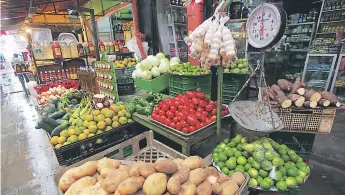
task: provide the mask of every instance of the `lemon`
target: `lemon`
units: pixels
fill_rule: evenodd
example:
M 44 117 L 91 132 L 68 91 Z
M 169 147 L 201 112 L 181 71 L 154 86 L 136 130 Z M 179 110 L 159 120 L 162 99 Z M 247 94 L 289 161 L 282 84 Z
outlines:
M 106 122 L 104 121 L 99 121 L 97 124 L 98 129 L 103 130 L 106 128 Z
M 101 110 L 101 114 L 106 115 L 104 114 L 110 110 L 108 108 L 104 108 Z
M 83 134 L 87 135 L 91 132 L 90 131 L 89 129 L 85 129 L 83 132 Z
M 67 145 L 71 143 L 72 142 L 67 141 L 62 145 Z
M 75 129 L 77 127 L 73 126 L 69 126 L 68 129 L 68 130 L 71 129 Z
M 104 132 L 102 130 L 98 130 L 96 134 L 98 134 L 96 135 L 100 134 Z
M 119 122 L 119 123 L 123 125 L 127 123 L 127 118 L 125 117 L 120 117 Z
M 102 114 L 98 115 L 95 119 L 95 121 L 99 122 L 100 121 L 104 121 L 105 120 L 105 116 Z
M 93 126 L 91 125 L 96 125 L 96 122 L 95 121 L 91 121 L 88 123 L 88 127 Z
M 107 125 L 111 125 L 112 123 L 112 119 L 108 118 L 105 118 L 105 121 Z
M 57 149 L 62 148 L 60 147 L 64 145 L 60 144 L 57 144 L 55 147 L 55 149 Z
M 96 135 L 94 133 L 90 133 L 88 136 L 88 137 L 92 137 Z
M 128 111 L 127 113 L 126 111 L 125 116 L 127 119 L 131 119 L 131 115 Z
M 96 125 L 93 125 L 89 127 L 90 134 L 91 133 L 96 133 L 97 129 L 98 129 Z
M 120 110 L 126 110 L 126 109 L 125 105 L 121 104 L 123 105 L 119 105 Z
M 58 144 L 58 136 L 53 136 L 50 140 L 51 144 L 55 145 Z
M 84 118 L 84 120 L 89 122 L 93 120 L 93 115 L 89 114 L 90 115 L 86 115 Z
M 69 129 L 68 132 L 69 137 L 70 136 L 75 135 L 75 129 Z
M 83 140 L 87 138 L 87 134 L 83 133 L 78 136 L 78 140 Z
M 118 113 L 121 109 L 120 110 L 119 106 L 114 106 L 114 110 L 112 110 L 116 113 Z
M 84 122 L 83 120 L 82 126 L 87 127 L 88 127 L 88 123 L 89 123 L 86 119 Z
M 60 144 L 64 144 L 62 143 L 66 142 L 66 137 L 59 137 L 58 139 L 58 143 Z
M 116 107 L 116 105 L 115 104 L 111 104 L 109 107 L 110 110 L 115 111 Z
M 92 113 L 93 116 L 97 116 L 102 113 L 101 112 L 100 110 L 94 110 Z
M 105 117 L 110 118 L 112 118 L 114 115 L 115 113 L 113 112 L 115 111 L 109 110 L 105 113 Z
M 115 121 L 112 123 L 112 127 L 115 128 L 119 127 L 120 125 L 121 124 L 117 121 Z
M 118 112 L 118 116 L 120 117 L 124 117 L 125 116 L 125 112 L 122 110 Z
M 131 119 L 128 119 L 127 122 L 130 123 L 135 122 Z
M 112 126 L 107 126 L 105 130 L 106 131 L 112 130 Z
M 68 136 L 68 131 L 66 130 L 64 130 L 60 132 L 60 137 L 68 137 L 69 135 Z
M 117 115 L 113 117 L 112 120 L 113 121 L 118 121 L 119 119 L 119 115 L 118 117 Z
M 75 135 L 73 135 L 66 140 L 70 142 L 70 143 L 74 143 L 74 142 L 78 141 L 78 137 Z

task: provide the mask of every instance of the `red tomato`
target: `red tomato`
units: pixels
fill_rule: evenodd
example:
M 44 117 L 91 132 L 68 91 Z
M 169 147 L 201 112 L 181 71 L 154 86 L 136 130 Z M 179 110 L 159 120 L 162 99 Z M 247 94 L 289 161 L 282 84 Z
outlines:
M 200 121 L 205 122 L 207 117 L 206 116 L 202 116 L 200 120 Z
M 204 111 L 202 111 L 202 116 L 207 117 L 208 116 L 208 112 Z
M 180 112 L 178 116 L 179 118 L 180 116 L 180 121 L 184 121 L 187 117 L 187 115 L 185 113 L 181 112 Z
M 189 132 L 194 132 L 196 129 L 196 127 L 194 126 L 190 126 L 189 128 Z
M 205 125 L 204 121 L 203 123 L 202 121 L 200 124 L 201 127 L 204 127 Z
M 205 109 L 207 112 L 211 112 L 214 108 L 212 104 L 208 104 Z
M 206 118 L 205 122 L 206 124 L 210 124 L 211 122 L 212 121 L 208 118 Z
M 222 116 L 223 117 L 227 115 L 226 110 L 223 110 L 221 114 Z
M 201 107 L 197 107 L 196 111 L 197 110 L 199 112 L 203 112 L 205 109 Z
M 153 120 L 156 120 L 156 115 L 154 114 L 152 114 L 151 117 Z
M 169 126 L 170 125 L 172 121 L 170 119 L 166 118 L 165 121 L 165 123 L 164 124 Z
M 190 114 L 187 118 L 187 123 L 192 126 L 195 126 L 197 122 L 197 118 L 196 120 L 195 116 L 191 115 Z
M 205 108 L 207 106 L 207 102 L 203 100 L 200 99 L 198 102 L 198 105 L 201 107 Z
M 178 111 L 182 112 L 184 110 L 184 106 L 180 105 L 178 107 Z
M 199 102 L 197 98 L 192 98 L 192 104 L 196 105 L 197 103 L 198 105 L 198 101 Z
M 176 106 L 171 106 L 170 109 L 171 112 L 175 113 L 177 109 Z
M 183 134 L 184 133 L 189 133 L 188 128 L 184 127 L 182 129 Z
M 159 112 L 156 108 L 154 111 L 153 109 L 152 115 L 158 115 L 159 113 Z
M 186 96 L 190 99 L 194 98 L 195 96 L 196 98 L 196 92 L 192 91 L 186 91 L 185 96 Z
M 180 131 L 181 131 L 182 127 L 180 122 L 178 122 L 177 124 L 176 122 L 176 127 L 175 128 Z
M 171 120 L 175 123 L 177 123 L 179 121 L 177 117 L 175 117 Z
M 196 94 L 196 98 L 197 97 L 201 99 L 204 99 L 205 98 L 205 94 L 202 92 L 197 92 Z
M 217 114 L 217 110 L 214 108 L 211 113 L 211 115 L 216 115 Z
M 158 108 L 161 108 L 164 103 L 162 102 L 164 101 L 162 101 L 158 103 Z
M 176 102 L 175 100 L 175 105 L 176 109 L 180 104 L 180 101 L 178 100 Z
M 227 106 L 226 105 L 222 105 L 222 110 L 228 109 L 227 108 Z
M 182 127 L 186 127 L 187 126 L 187 122 L 185 121 L 181 121 Z
M 196 129 L 200 129 L 201 127 L 201 123 L 197 122 L 196 126 L 195 127 Z
M 163 110 L 159 110 L 159 116 L 165 116 L 165 112 Z
M 196 119 L 199 119 L 200 120 L 202 116 L 203 115 L 199 112 L 196 112 L 195 115 Z
M 210 118 L 210 120 L 213 121 L 211 122 L 216 121 L 216 116 L 215 115 Z
M 161 108 L 161 110 L 166 111 L 170 110 L 169 109 L 169 108 L 168 104 L 164 103 Z
M 174 113 L 170 111 L 167 111 L 166 114 L 166 116 L 170 119 L 174 117 Z
M 194 113 L 196 111 L 192 108 L 190 108 L 189 111 L 190 114 Z
M 176 124 L 172 122 L 172 124 L 171 122 L 169 126 L 173 128 L 176 128 Z

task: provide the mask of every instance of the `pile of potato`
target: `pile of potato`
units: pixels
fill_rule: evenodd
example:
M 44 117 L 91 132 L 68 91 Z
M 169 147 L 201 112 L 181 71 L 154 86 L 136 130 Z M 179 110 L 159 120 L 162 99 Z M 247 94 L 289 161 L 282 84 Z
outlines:
M 240 185 L 244 182 L 245 178 L 243 174 L 239 172 L 234 173 L 231 178 L 224 174 L 220 173 L 213 167 L 209 167 L 203 168 L 202 158 L 196 156 L 186 157 L 186 160 L 178 159 L 173 160 L 162 158 L 158 159 L 155 163 L 147 163 L 140 161 L 134 162 L 131 166 L 120 164 L 120 161 L 112 159 L 106 158 L 96 161 L 89 161 L 78 167 L 72 168 L 65 172 L 60 179 L 58 187 L 63 191 L 65 195 L 107 195 L 111 194 L 118 195 L 163 195 L 192 195 L 196 194 L 201 195 L 209 195 L 213 194 L 222 195 L 234 195 L 238 190 Z

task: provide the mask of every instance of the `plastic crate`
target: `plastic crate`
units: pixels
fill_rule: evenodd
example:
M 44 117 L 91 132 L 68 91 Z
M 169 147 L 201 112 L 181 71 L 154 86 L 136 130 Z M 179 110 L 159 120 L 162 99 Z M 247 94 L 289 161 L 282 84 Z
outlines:
M 174 159 L 178 158 L 185 159 L 186 156 L 167 146 L 166 145 L 155 140 L 153 136 L 153 131 L 150 130 L 134 137 L 124 142 L 106 150 L 81 161 L 70 166 L 62 169 L 55 175 L 54 179 L 56 186 L 58 186 L 59 180 L 64 173 L 68 170 L 74 167 L 79 166 L 89 161 L 93 161 L 98 160 L 104 157 L 121 160 L 121 164 L 131 164 L 131 161 L 139 161 L 139 160 L 150 163 L 154 163 L 158 158 L 163 158 Z M 235 195 L 248 195 L 248 188 L 247 186 L 249 179 L 247 176 L 245 180 Z M 211 165 L 210 155 L 205 158 L 203 164 L 207 166 Z M 60 195 L 63 195 L 63 192 L 57 187 L 57 189 Z
M 273 140 L 280 144 L 284 144 L 289 148 L 293 150 L 301 157 L 305 159 L 309 159 L 311 155 L 314 141 L 315 139 L 315 134 L 300 133 L 280 132 L 273 132 L 275 133 L 271 133 L 269 137 Z
M 114 129 L 109 131 L 105 131 L 104 133 L 70 144 L 69 144 L 58 149 L 54 149 L 59 165 L 70 165 L 102 151 L 113 146 L 131 138 L 137 135 L 139 133 L 136 131 L 137 123 L 130 123 L 132 124 L 127 124 Z M 101 143 L 97 143 L 101 140 L 99 139 L 103 139 Z
M 116 68 L 115 69 L 115 75 L 117 79 L 122 78 L 126 78 L 127 76 L 125 74 L 124 69 Z
M 124 70 L 124 74 L 128 77 L 132 78 L 132 74 L 135 69 L 136 69 L 135 66 L 131 66 L 133 67 L 126 67 Z
M 180 75 L 170 74 L 169 83 L 169 95 L 176 96 L 179 94 L 184 94 L 185 92 L 190 90 L 195 91 L 201 91 L 205 93 L 209 98 L 211 94 L 211 74 L 196 76 L 192 76 Z
M 229 104 L 240 90 L 245 83 L 248 77 L 248 74 L 227 73 L 226 73 L 224 73 L 223 80 L 223 84 L 222 103 L 225 104 Z M 236 100 L 247 100 L 249 95 L 248 90 L 250 88 L 245 88 Z
M 299 188 L 293 189 L 289 189 L 285 191 L 281 192 L 275 191 L 262 191 L 250 188 L 250 191 L 255 193 L 251 193 L 249 194 L 265 195 L 298 195 L 300 191 L 300 189 Z
M 121 79 L 117 79 L 117 83 L 118 93 L 120 95 L 129 95 L 134 94 L 135 89 L 134 84 L 134 82 L 132 78 L 119 78 Z
M 169 84 L 169 79 L 170 75 L 168 74 L 164 74 L 152 80 L 138 79 L 134 79 L 134 83 L 136 87 L 149 91 L 156 92 L 160 92 L 168 88 Z
M 293 107 L 285 109 L 281 108 L 274 108 L 274 110 L 278 115 L 281 119 L 284 125 L 284 129 L 279 131 L 299 132 L 308 133 L 330 133 L 332 127 L 336 112 L 336 108 L 319 108 L 315 109 L 297 108 Z

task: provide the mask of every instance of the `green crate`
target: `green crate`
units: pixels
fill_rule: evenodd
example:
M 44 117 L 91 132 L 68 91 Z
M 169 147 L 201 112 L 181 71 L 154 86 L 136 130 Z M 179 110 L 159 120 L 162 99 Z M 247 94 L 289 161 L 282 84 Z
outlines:
M 280 144 L 285 144 L 289 148 L 295 151 L 297 155 L 298 155 L 303 158 L 306 159 L 310 158 L 312 151 L 313 145 L 315 138 L 315 134 L 303 133 L 283 132 L 273 132 L 275 133 L 271 133 L 269 137 L 273 140 Z
M 138 88 L 143 89 L 149 91 L 156 92 L 160 92 L 167 88 L 168 88 L 169 84 L 169 79 L 170 75 L 168 74 L 164 74 L 152 80 L 138 79 L 134 79 L 134 83 Z
M 230 73 L 224 73 L 223 80 L 223 84 L 222 103 L 225 104 L 229 104 L 240 90 L 246 81 L 248 77 L 248 74 Z M 236 100 L 247 100 L 248 98 L 249 93 L 248 92 L 248 88 L 245 88 Z
M 195 76 L 191 76 L 181 75 L 170 74 L 169 83 L 169 95 L 173 96 L 177 96 L 179 94 L 184 94 L 185 92 L 190 90 L 195 91 L 199 91 L 204 92 L 209 98 L 211 94 L 211 74 Z

